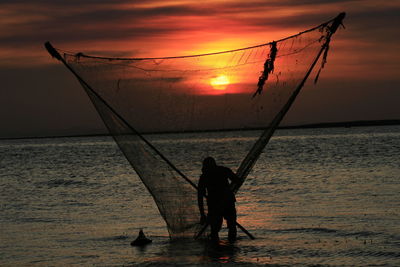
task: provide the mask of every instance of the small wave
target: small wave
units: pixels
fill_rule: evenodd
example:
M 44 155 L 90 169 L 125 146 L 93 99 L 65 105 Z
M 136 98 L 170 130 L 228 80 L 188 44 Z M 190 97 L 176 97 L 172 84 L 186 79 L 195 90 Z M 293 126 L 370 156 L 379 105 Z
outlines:
M 85 184 L 84 182 L 80 181 L 69 180 L 61 179 L 54 179 L 56 180 L 51 180 L 47 182 L 47 185 L 51 187 L 64 186 L 77 185 L 81 185 Z
M 92 241 L 98 241 L 105 242 L 112 241 L 125 240 L 129 238 L 129 236 L 125 235 L 119 235 L 117 236 L 104 237 L 89 239 Z
M 324 228 L 291 228 L 287 229 L 284 229 L 272 230 L 273 232 L 282 233 L 292 233 L 290 232 L 298 233 L 296 232 L 305 233 L 315 232 L 320 233 L 337 233 L 338 231 L 339 230 Z
M 345 236 L 347 237 L 351 236 L 358 237 L 368 237 L 375 236 L 381 234 L 381 233 L 372 232 L 368 231 L 352 232 L 344 232 L 344 231 L 340 233 L 341 236 Z
M 400 235 L 393 234 L 389 234 L 388 237 L 389 238 L 395 240 L 396 242 L 400 242 Z
M 53 223 L 58 221 L 58 219 L 42 218 L 29 217 L 27 218 L 20 218 L 16 221 L 27 223 Z
M 69 179 L 53 179 L 48 181 L 35 183 L 36 186 L 40 188 L 44 186 L 49 188 L 66 187 L 71 186 L 86 187 L 96 185 L 95 183 L 90 183 L 85 181 L 81 181 Z
M 355 257 L 353 256 L 362 257 L 373 257 L 392 258 L 400 258 L 400 252 L 388 251 L 375 251 L 361 250 L 349 249 L 351 250 L 347 250 L 343 251 L 337 253 L 340 254 L 342 254 L 346 256 L 350 256 Z
M 281 233 L 317 233 L 334 234 L 335 236 L 346 237 L 366 238 L 367 237 L 379 236 L 383 234 L 378 232 L 364 231 L 360 231 L 354 232 L 343 230 L 324 228 L 316 227 L 312 227 L 310 228 L 296 228 L 282 229 L 272 230 L 272 232 Z
M 92 203 L 88 203 L 73 201 L 67 201 L 69 202 L 65 202 L 60 205 L 66 206 L 81 207 L 90 207 L 95 205 Z

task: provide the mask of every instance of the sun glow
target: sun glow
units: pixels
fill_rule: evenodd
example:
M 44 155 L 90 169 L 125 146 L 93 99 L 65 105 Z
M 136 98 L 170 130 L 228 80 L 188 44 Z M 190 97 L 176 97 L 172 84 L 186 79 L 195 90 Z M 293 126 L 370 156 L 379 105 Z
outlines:
M 212 87 L 216 90 L 225 90 L 226 88 L 230 83 L 230 82 L 227 76 L 225 75 L 220 75 L 210 79 L 210 83 Z

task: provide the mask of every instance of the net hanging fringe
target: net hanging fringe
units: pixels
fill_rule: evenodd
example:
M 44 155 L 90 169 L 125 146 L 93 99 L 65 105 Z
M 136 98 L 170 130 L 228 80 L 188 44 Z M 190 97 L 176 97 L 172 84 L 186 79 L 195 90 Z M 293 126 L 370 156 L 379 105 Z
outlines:
M 264 65 L 264 69 L 261 76 L 260 75 L 259 80 L 257 86 L 258 86 L 257 90 L 253 95 L 254 98 L 257 94 L 261 94 L 262 91 L 265 83 L 268 79 L 268 75 L 271 73 L 273 73 L 274 67 L 274 62 L 276 57 L 277 51 L 276 42 L 272 42 L 271 44 L 271 48 L 268 59 L 265 61 Z
M 202 228 L 197 203 L 196 185 L 201 169 L 199 165 L 205 156 L 214 156 L 218 162 L 235 170 L 240 178 L 240 183 L 231 186 L 235 193 L 239 190 L 274 132 L 294 101 L 317 62 L 321 59 L 321 65 L 315 78 L 316 82 L 322 69 L 326 63 L 331 37 L 342 23 L 346 13 L 341 13 L 335 18 L 318 26 L 292 36 L 272 42 L 250 47 L 214 53 L 174 57 L 146 58 L 113 58 L 66 52 L 55 48 L 48 41 L 45 46 L 49 53 L 64 64 L 76 77 L 88 95 L 113 138 L 152 196 L 172 238 L 191 237 L 197 236 Z M 229 138 L 236 146 L 235 153 L 231 153 L 223 143 L 224 138 Z M 257 138 L 243 136 L 243 132 L 238 130 L 257 129 L 254 133 Z M 252 179 L 265 179 L 265 177 L 252 177 Z M 189 139 L 187 133 L 193 133 Z M 207 142 L 199 142 L 207 138 Z

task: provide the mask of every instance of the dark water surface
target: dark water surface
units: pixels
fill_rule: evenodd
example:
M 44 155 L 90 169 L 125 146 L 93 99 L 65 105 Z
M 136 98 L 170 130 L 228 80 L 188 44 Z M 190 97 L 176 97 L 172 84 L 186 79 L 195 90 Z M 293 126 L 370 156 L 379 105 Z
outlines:
M 394 126 L 344 128 L 281 130 L 276 133 L 237 196 L 239 220 L 257 239 L 249 240 L 242 232 L 236 244 L 230 245 L 224 241 L 218 248 L 203 241 L 170 241 L 166 228 L 151 197 L 110 137 L 0 140 L 0 266 L 55 266 L 86 265 L 105 266 L 156 265 L 221 265 L 270 265 L 384 266 L 400 266 L 400 126 Z M 202 156 L 212 154 L 225 165 L 235 169 L 238 157 L 242 157 L 241 143 L 245 151 L 258 132 L 240 132 L 240 138 L 228 133 L 207 133 L 153 136 L 148 137 L 165 149 L 167 156 L 176 161 L 178 166 L 192 177 L 198 177 Z M 154 242 L 145 248 L 131 248 L 130 244 L 141 227 Z M 215 147 L 224 147 L 224 153 L 212 153 Z M 198 153 L 197 161 L 190 161 L 194 153 Z M 222 240 L 226 239 L 226 228 L 221 234 Z M 193 152 L 200 147 L 202 151 Z

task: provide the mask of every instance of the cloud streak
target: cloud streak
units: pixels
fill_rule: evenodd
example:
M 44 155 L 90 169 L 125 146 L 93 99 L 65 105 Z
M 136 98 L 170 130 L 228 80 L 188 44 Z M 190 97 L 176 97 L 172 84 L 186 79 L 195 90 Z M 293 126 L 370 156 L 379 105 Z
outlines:
M 1 23 L 0 28 L 0 57 L 2 57 L 2 65 L 15 64 L 31 64 L 48 62 L 43 51 L 38 51 L 46 40 L 54 42 L 59 47 L 76 51 L 103 53 L 113 47 L 114 53 L 107 52 L 108 55 L 143 56 L 160 56 L 164 53 L 180 54 L 193 51 L 207 52 L 201 43 L 213 45 L 219 41 L 226 44 L 229 39 L 233 46 L 252 45 L 279 39 L 306 29 L 333 17 L 343 10 L 348 11 L 349 15 L 345 22 L 352 34 L 346 33 L 342 36 L 350 43 L 358 42 L 378 45 L 382 40 L 391 44 L 400 42 L 398 35 L 400 4 L 391 3 L 378 6 L 375 1 L 343 0 L 304 0 L 296 1 L 290 0 L 270 1 L 258 0 L 240 1 L 236 0 L 226 1 L 162 1 L 150 0 L 134 3 L 124 0 L 87 1 L 75 0 L 66 1 L 54 0 L 41 0 L 33 2 L 26 0 L 3 0 L 0 6 Z M 370 38 L 370 36 L 379 36 L 379 38 Z
M 350 6 L 361 1 L 319 1 L 315 0 L 301 1 L 249 1 L 213 2 L 209 4 L 201 4 L 190 2 L 180 5 L 167 1 L 160 2 L 154 1 L 144 1 L 152 7 L 137 7 L 125 1 L 102 1 L 100 5 L 92 1 L 41 1 L 35 2 L 18 0 L 20 1 L 3 1 L 1 5 L 3 20 L 0 41 L 3 46 L 17 47 L 26 45 L 30 45 L 47 40 L 54 40 L 61 43 L 114 41 L 115 42 L 131 39 L 154 38 L 166 37 L 176 34 L 188 34 L 202 32 L 216 32 L 220 34 L 248 32 L 262 32 L 267 30 L 304 29 L 333 16 L 339 11 L 338 5 Z M 400 9 L 392 7 L 372 16 L 378 21 L 383 18 L 395 20 Z M 364 23 L 368 23 L 371 11 L 362 11 L 352 10 L 350 14 Z M 319 9 L 316 13 L 315 6 Z

